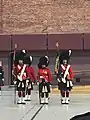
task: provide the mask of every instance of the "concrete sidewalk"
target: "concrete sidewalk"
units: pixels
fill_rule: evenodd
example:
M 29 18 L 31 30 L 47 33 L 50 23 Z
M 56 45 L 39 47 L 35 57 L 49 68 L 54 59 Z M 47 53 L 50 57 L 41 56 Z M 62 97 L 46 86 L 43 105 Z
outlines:
M 2 95 L 1 97 L 0 95 L 0 119 L 3 120 L 47 120 L 45 119 L 50 120 L 48 119 L 55 120 L 69 120 L 69 119 L 77 114 L 85 113 L 86 112 L 90 111 L 90 95 L 88 94 L 73 94 L 72 92 L 71 97 L 70 104 L 68 105 L 61 105 L 60 100 L 60 95 L 58 94 L 52 94 L 48 105 L 44 105 L 44 106 L 39 104 L 38 98 L 38 94 L 35 89 L 32 94 L 32 101 L 27 103 L 26 105 L 20 105 L 14 104 L 14 88 L 8 88 L 6 92 L 3 88 Z

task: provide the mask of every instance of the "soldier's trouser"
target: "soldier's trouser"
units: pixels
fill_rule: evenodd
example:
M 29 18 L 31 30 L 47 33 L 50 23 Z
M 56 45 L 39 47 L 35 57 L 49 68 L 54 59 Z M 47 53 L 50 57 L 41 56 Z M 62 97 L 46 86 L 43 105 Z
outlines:
M 61 96 L 63 97 L 67 96 L 65 97 L 69 97 L 69 91 L 67 90 L 61 90 Z
M 22 97 L 20 96 L 25 97 L 25 91 L 18 91 L 18 96 L 20 97 Z

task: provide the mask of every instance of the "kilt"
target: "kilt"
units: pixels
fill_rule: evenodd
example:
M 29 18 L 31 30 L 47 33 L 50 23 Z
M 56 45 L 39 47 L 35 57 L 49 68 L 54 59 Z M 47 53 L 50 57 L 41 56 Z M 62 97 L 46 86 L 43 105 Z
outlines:
M 26 87 L 26 80 L 21 81 L 17 79 L 17 85 L 16 83 L 17 91 L 25 91 Z
M 39 83 L 39 93 L 42 93 L 43 89 L 44 86 L 44 88 L 47 87 L 47 92 L 50 93 L 50 86 L 49 82 L 41 81 L 43 82 Z
M 33 85 L 31 80 L 29 79 L 27 80 L 26 81 L 26 89 L 29 90 L 33 90 Z
M 70 80 L 69 83 L 69 87 L 67 87 L 67 80 L 66 83 L 64 83 L 61 81 L 62 82 L 58 82 L 58 89 L 61 90 L 66 90 L 64 91 L 68 90 L 71 91 L 72 87 L 71 85 L 70 87 Z

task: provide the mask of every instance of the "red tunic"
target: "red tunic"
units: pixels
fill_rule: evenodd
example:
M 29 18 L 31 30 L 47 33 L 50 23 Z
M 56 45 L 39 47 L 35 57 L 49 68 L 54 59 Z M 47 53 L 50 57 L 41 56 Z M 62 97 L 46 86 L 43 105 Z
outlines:
M 67 76 L 65 76 L 69 79 L 73 79 L 74 75 L 72 70 L 72 66 L 70 65 Z M 63 73 L 64 74 L 66 70 L 67 66 L 66 65 L 62 65 L 62 63 L 60 67 L 61 73 Z
M 40 80 L 40 76 L 42 76 L 47 82 L 51 82 L 52 80 L 51 73 L 49 69 L 50 68 L 47 68 L 43 69 L 38 69 L 38 80 Z
M 25 64 L 21 65 L 18 64 L 15 68 L 15 74 L 18 79 L 18 76 L 20 76 L 22 70 L 24 66 L 24 65 Z M 28 77 L 28 70 L 27 66 L 26 66 L 21 79 L 24 80 Z
M 29 66 L 27 68 L 28 73 L 28 77 L 34 82 L 36 79 L 33 67 Z

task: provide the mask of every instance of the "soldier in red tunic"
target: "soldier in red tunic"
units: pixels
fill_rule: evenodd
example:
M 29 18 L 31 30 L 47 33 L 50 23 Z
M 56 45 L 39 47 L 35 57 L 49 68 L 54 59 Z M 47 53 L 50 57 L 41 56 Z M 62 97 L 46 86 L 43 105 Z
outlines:
M 45 56 L 41 58 L 40 58 L 38 66 L 38 75 L 39 85 L 39 89 L 40 103 L 42 104 L 46 103 L 44 104 L 48 104 L 48 96 L 50 92 L 50 85 L 52 80 L 51 73 L 48 67 L 47 67 L 49 63 L 49 62 L 46 56 Z M 45 96 L 45 100 L 44 98 Z
M 27 56 L 29 55 L 25 56 L 25 62 L 24 62 L 28 67 L 27 66 L 28 72 L 28 79 L 26 81 L 26 92 L 25 101 L 30 101 L 31 99 L 31 90 L 33 90 L 33 85 L 36 81 L 36 79 L 33 67 L 31 66 L 33 58 L 32 60 L 32 56 Z
M 68 55 L 64 53 L 62 53 L 62 56 L 59 56 L 62 58 L 61 63 L 59 67 L 59 69 L 57 77 L 58 83 L 58 87 L 61 92 L 61 98 L 62 96 L 61 103 L 64 104 L 66 104 L 64 103 L 69 104 L 69 92 L 72 88 L 73 86 L 72 82 L 74 75 L 73 76 L 72 66 L 68 64 L 68 59 L 69 61 Z
M 16 58 L 17 62 L 18 60 L 18 64 L 16 64 L 14 71 L 14 73 L 16 77 L 16 81 L 14 83 L 16 84 L 18 93 L 19 100 L 18 100 L 17 104 L 25 104 L 25 92 L 26 84 L 26 80 L 28 77 L 28 69 L 26 64 L 24 64 L 24 57 L 21 53 L 17 53 Z

